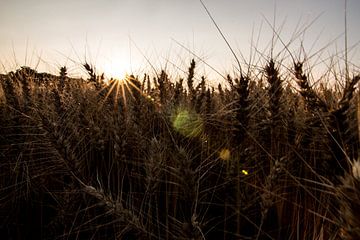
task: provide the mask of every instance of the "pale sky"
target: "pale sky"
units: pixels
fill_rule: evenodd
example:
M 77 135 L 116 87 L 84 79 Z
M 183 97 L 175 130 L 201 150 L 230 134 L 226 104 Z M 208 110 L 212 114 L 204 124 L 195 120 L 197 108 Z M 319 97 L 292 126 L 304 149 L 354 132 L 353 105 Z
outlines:
M 183 75 L 182 71 L 186 71 L 192 56 L 190 50 L 221 72 L 231 72 L 236 64 L 230 52 L 199 0 L 64 0 L 60 1 L 46 0 L 0 0 L 0 72 L 11 71 L 22 65 L 28 65 L 42 71 L 57 73 L 60 66 L 67 66 L 71 75 L 76 75 L 85 59 L 96 66 L 99 71 L 104 71 L 107 76 L 121 77 L 127 72 L 141 73 L 144 69 L 152 71 L 146 59 L 150 60 L 153 66 L 158 70 L 167 67 L 171 73 Z M 294 32 L 297 25 L 305 26 L 318 17 L 311 27 L 288 48 L 295 53 L 299 51 L 299 44 L 302 40 L 308 56 L 332 42 L 322 53 L 321 60 L 344 50 L 344 0 L 203 0 L 209 10 L 231 45 L 240 58 L 240 52 L 248 62 L 249 58 L 252 35 L 255 43 L 259 34 L 258 52 L 269 56 L 269 49 L 265 48 L 272 38 L 272 31 L 265 18 L 273 23 L 274 9 L 276 5 L 276 19 L 275 24 L 277 28 L 283 25 L 280 36 L 284 42 L 288 42 Z M 348 40 L 349 47 L 360 41 L 360 0 L 347 0 Z M 357 46 L 349 52 L 349 58 L 357 69 L 360 62 L 360 52 Z M 218 77 L 212 70 L 199 62 L 199 74 L 206 74 L 214 78 Z M 281 43 L 277 42 L 275 50 L 283 48 Z M 174 40 L 185 46 L 186 49 L 178 45 Z M 41 60 L 37 67 L 37 61 Z

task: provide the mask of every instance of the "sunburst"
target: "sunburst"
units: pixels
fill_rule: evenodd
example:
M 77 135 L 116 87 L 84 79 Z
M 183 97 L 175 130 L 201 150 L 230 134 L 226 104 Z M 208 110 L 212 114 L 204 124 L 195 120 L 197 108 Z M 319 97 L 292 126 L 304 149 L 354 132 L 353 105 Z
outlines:
M 139 85 L 136 84 L 137 79 L 132 75 L 124 74 L 126 75 L 122 78 L 112 78 L 106 81 L 106 86 L 103 88 L 108 88 L 107 94 L 105 96 L 104 101 L 104 103 L 113 92 L 114 94 L 114 105 L 117 110 L 117 108 L 119 99 L 122 99 L 124 105 L 125 111 L 127 108 L 127 97 L 129 96 L 133 98 L 134 98 L 134 92 L 141 95 L 145 98 L 150 99 L 148 100 L 153 100 L 152 98 L 147 95 L 141 90 Z

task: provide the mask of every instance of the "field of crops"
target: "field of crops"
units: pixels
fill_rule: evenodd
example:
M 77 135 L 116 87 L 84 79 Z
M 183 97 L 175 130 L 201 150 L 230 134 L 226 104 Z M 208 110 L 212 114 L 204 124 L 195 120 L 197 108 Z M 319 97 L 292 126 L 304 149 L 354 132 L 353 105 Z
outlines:
M 295 62 L 287 68 L 271 57 L 261 66 L 236 76 L 227 76 L 223 84 L 213 88 L 206 78 L 196 73 L 197 63 L 192 60 L 184 77 L 175 78 L 160 70 L 157 75 L 126 76 L 123 80 L 106 79 L 87 63 L 82 66 L 88 73 L 88 79 L 76 79 L 68 77 L 66 66 L 59 69 L 58 76 L 40 73 L 28 67 L 23 67 L 0 77 L 0 239 L 360 239 L 360 176 L 359 149 L 359 75 L 342 73 L 329 74 L 320 83 L 314 84 L 310 79 L 310 70 L 301 62 Z

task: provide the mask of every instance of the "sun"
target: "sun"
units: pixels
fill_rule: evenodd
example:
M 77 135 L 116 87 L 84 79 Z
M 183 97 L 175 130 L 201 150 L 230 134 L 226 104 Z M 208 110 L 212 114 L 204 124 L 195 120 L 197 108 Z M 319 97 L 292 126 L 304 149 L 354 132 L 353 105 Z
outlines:
M 107 63 L 102 66 L 102 70 L 107 78 L 111 78 L 121 80 L 126 78 L 131 72 L 131 67 L 126 61 L 119 59 L 114 59 L 111 63 Z
M 111 96 L 113 96 L 115 102 L 114 106 L 117 106 L 117 104 L 120 100 L 122 102 L 125 109 L 129 98 L 134 98 L 134 96 L 138 94 L 148 97 L 141 89 L 137 82 L 138 82 L 137 78 L 133 76 L 131 61 L 127 57 L 126 59 L 126 54 L 122 55 L 118 53 L 112 52 L 111 57 L 107 57 L 98 62 L 100 67 L 99 71 L 103 72 L 105 76 L 104 84 L 104 89 L 107 88 L 107 93 L 105 97 L 105 101 Z

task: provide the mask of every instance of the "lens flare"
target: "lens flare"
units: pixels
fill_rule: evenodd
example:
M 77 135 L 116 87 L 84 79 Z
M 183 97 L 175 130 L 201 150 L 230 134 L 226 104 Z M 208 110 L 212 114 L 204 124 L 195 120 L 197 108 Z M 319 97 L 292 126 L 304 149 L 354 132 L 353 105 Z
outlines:
M 197 113 L 184 109 L 180 109 L 176 111 L 177 112 L 173 115 L 173 119 L 172 124 L 175 130 L 184 136 L 189 137 L 195 137 L 200 136 L 203 131 L 203 122 L 201 118 Z
M 223 148 L 219 153 L 219 158 L 225 161 L 226 161 L 230 159 L 231 153 L 229 149 L 225 148 Z

